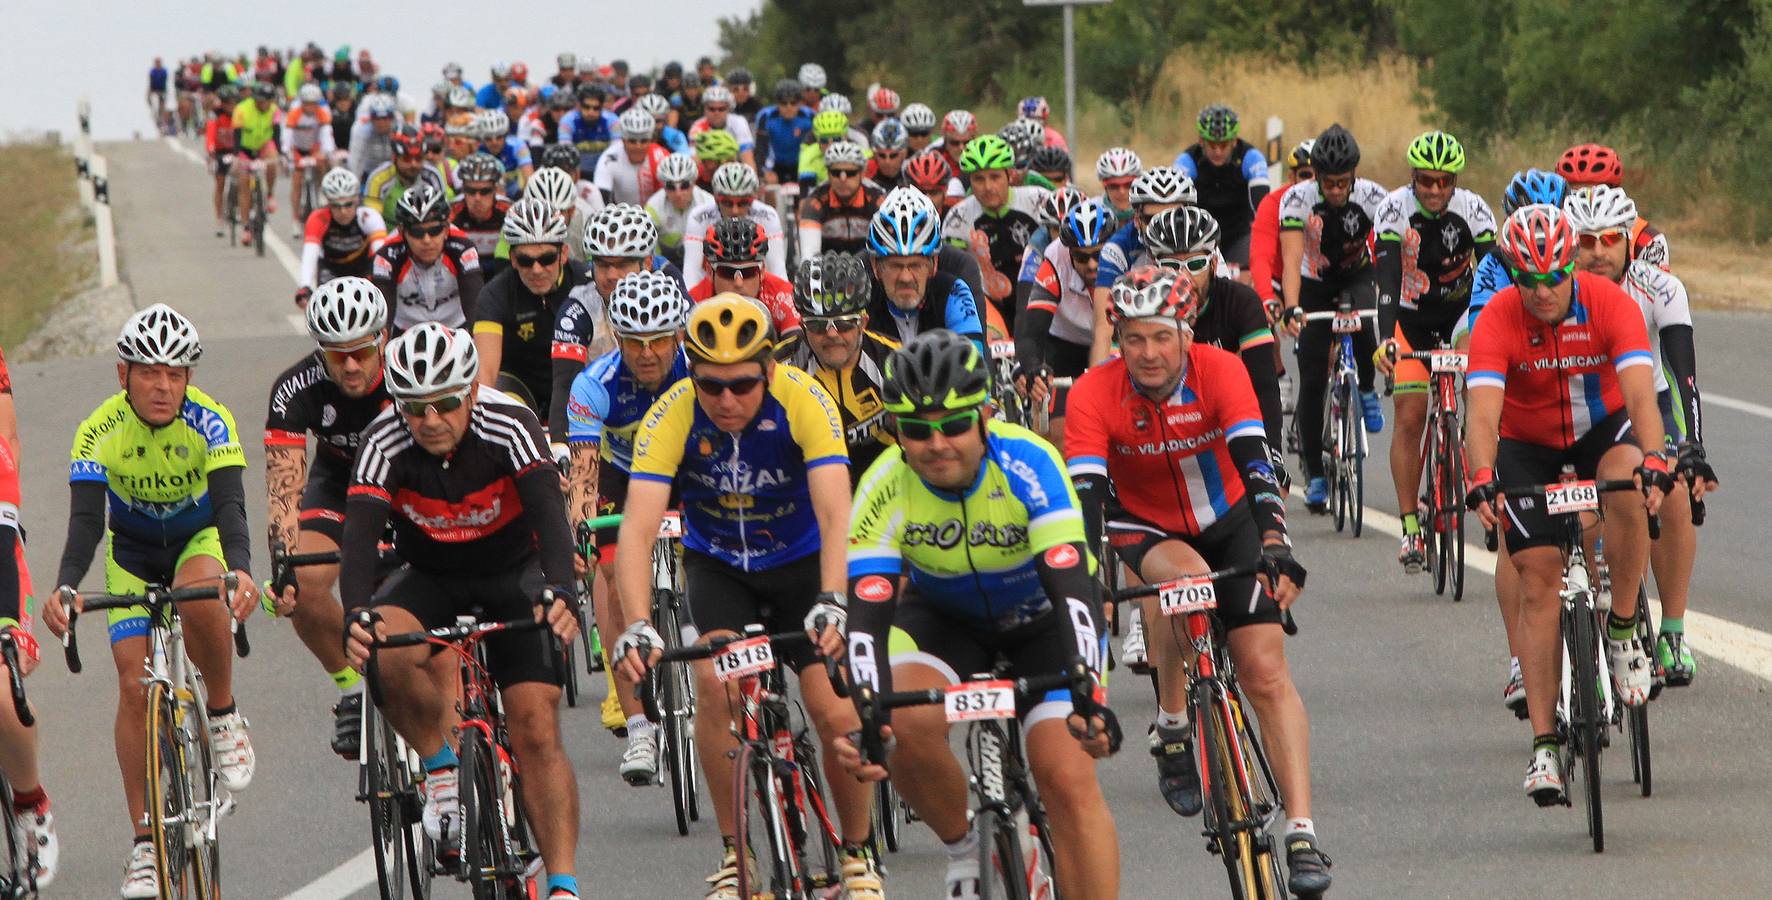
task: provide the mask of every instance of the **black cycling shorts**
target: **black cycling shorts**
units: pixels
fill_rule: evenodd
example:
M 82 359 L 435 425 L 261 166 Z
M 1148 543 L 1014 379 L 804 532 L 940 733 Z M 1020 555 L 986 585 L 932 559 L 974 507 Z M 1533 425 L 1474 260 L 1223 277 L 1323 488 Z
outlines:
M 1181 541 L 1198 552 L 1211 570 L 1250 565 L 1260 560 L 1261 539 L 1252 514 L 1244 501 L 1198 536 L 1176 535 L 1112 505 L 1107 511 L 1107 538 L 1117 557 L 1143 580 L 1149 581 L 1142 568 L 1143 559 L 1157 544 L 1169 540 Z M 1216 614 L 1227 631 L 1254 624 L 1280 624 L 1282 612 L 1273 596 L 1262 588 L 1253 575 L 1222 579 L 1214 583 L 1218 604 Z
M 545 583 L 538 561 L 532 557 L 505 571 L 479 575 L 434 575 L 403 565 L 377 590 L 370 607 L 392 606 L 408 611 L 427 629 L 454 624 L 456 616 L 472 614 L 482 621 L 510 621 L 533 616 L 535 603 Z M 543 630 L 496 634 L 486 639 L 490 672 L 499 688 L 531 681 L 560 687 L 562 683 L 549 630 Z M 433 654 L 443 649 L 434 646 Z
M 703 554 L 685 548 L 682 564 L 691 619 L 697 631 L 704 635 L 721 630 L 741 634 L 747 625 L 762 623 L 769 634 L 803 631 L 805 619 L 822 587 L 819 553 L 767 569 L 747 572 Z M 817 662 L 819 658 L 808 642 L 778 651 L 776 655 L 798 673 Z
M 336 545 L 341 545 L 346 503 L 346 493 L 350 477 L 349 469 L 317 459 L 310 472 L 298 504 L 298 530 L 319 533 Z
M 1249 266 L 1251 233 L 1246 227 L 1241 236 L 1229 241 L 1221 240 L 1219 248 L 1220 253 L 1227 263 L 1233 264 L 1246 270 Z
M 1545 511 L 1542 498 L 1531 494 L 1517 496 L 1507 493 L 1508 487 L 1551 484 L 1559 480 L 1563 465 L 1573 465 L 1578 479 L 1594 479 L 1602 456 L 1613 447 L 1622 444 L 1634 444 L 1634 437 L 1627 410 L 1620 409 L 1592 427 L 1585 435 L 1569 448 L 1562 450 L 1504 438 L 1499 441 L 1495 468 L 1505 496 L 1503 522 L 1508 551 L 1514 554 L 1531 547 L 1560 545 L 1562 532 L 1557 521 Z
M 991 672 L 999 653 L 1009 661 L 1008 678 L 1051 675 L 1063 671 L 1077 659 L 1077 646 L 1055 609 L 1006 631 L 980 630 L 966 621 L 943 614 L 924 600 L 914 586 L 907 583 L 894 617 L 892 633 L 888 641 L 889 663 L 895 667 L 919 663 L 940 672 L 951 683 L 958 683 L 973 675 Z M 1017 713 L 1025 729 L 1045 719 L 1068 717 L 1072 710 L 1070 689 L 1064 686 L 1037 697 L 1017 696 Z
M 603 459 L 598 466 L 598 495 L 595 509 L 598 516 L 615 514 L 625 509 L 630 473 Z M 599 550 L 599 559 L 613 564 L 613 552 L 604 551 L 617 545 L 620 528 L 618 524 L 596 529 L 593 534 L 594 546 Z M 667 508 L 676 509 L 680 506 L 680 497 L 677 485 L 673 482 Z

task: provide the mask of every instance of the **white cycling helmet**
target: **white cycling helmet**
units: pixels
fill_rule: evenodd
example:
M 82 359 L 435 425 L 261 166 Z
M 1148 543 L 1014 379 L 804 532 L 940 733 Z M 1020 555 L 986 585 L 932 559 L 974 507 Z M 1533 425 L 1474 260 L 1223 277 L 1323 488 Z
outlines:
M 306 309 L 306 323 L 309 333 L 318 343 L 328 345 L 348 345 L 381 332 L 388 323 L 388 308 L 384 295 L 369 279 L 356 276 L 345 276 L 330 280 L 320 285 L 310 297 Z
M 544 167 L 533 174 L 525 186 L 523 193 L 523 199 L 535 199 L 543 203 L 552 211 L 563 213 L 572 210 L 576 202 L 576 187 L 572 175 L 562 170 L 551 167 Z
M 841 113 L 846 116 L 852 115 L 853 107 L 848 97 L 840 93 L 831 93 L 825 95 L 820 101 L 817 111 L 821 113 L 833 111 Z
M 619 117 L 619 129 L 623 139 L 639 142 L 650 142 L 656 129 L 657 122 L 655 116 L 636 105 L 624 111 Z
M 1038 224 L 1054 234 L 1071 208 L 1087 201 L 1087 197 L 1076 185 L 1068 184 L 1048 194 L 1036 207 L 1035 218 Z
M 827 167 L 840 165 L 847 166 L 865 166 L 866 160 L 866 151 L 860 145 L 848 140 L 835 140 L 824 148 L 824 159 Z
M 936 126 L 936 119 L 932 109 L 924 103 L 913 102 L 903 108 L 900 118 L 906 129 L 915 132 L 933 132 Z
M 1157 166 L 1143 172 L 1132 182 L 1130 194 L 1130 204 L 1137 205 L 1147 203 L 1180 203 L 1190 205 L 1197 204 L 1197 191 L 1193 180 L 1179 170 L 1169 166 Z
M 123 326 L 117 344 L 120 359 L 129 363 L 186 367 L 195 365 L 202 353 L 197 331 L 189 320 L 166 304 L 157 303 L 132 315 Z
M 796 79 L 804 88 L 822 90 L 827 86 L 827 74 L 820 64 L 812 63 L 806 63 L 799 68 Z
M 354 172 L 344 166 L 330 170 L 321 180 L 321 193 L 328 201 L 355 200 L 360 198 L 361 188 L 360 181 Z
M 715 171 L 710 182 L 711 193 L 716 196 L 739 197 L 754 197 L 759 189 L 759 181 L 755 170 L 741 162 L 722 163 Z
M 446 106 L 458 109 L 472 109 L 475 105 L 474 93 L 464 85 L 456 85 L 450 89 L 446 99 Z M 392 98 L 388 98 L 388 105 L 390 109 L 394 106 Z
M 702 105 L 723 104 L 729 107 L 733 105 L 734 99 L 729 88 L 721 84 L 716 84 L 706 88 L 703 93 L 702 100 Z
M 1120 178 L 1136 177 L 1142 173 L 1142 163 L 1137 154 L 1128 148 L 1120 147 L 1112 147 L 1102 153 L 1096 164 L 1097 178 L 1103 181 Z
M 671 107 L 670 102 L 663 94 L 651 93 L 642 96 L 635 101 L 635 107 L 645 111 L 654 117 L 655 123 L 667 120 Z
M 509 207 L 501 229 L 501 237 L 512 247 L 534 244 L 564 244 L 568 238 L 568 224 L 564 216 L 540 197 L 526 196 Z
M 1578 233 L 1594 233 L 1631 228 L 1639 216 L 1634 202 L 1623 189 L 1604 185 L 1599 185 L 1570 192 L 1564 200 L 1563 210 L 1571 228 Z
M 310 82 L 302 85 L 298 91 L 298 98 L 301 103 L 308 105 L 320 105 L 324 100 L 324 93 L 318 84 Z
M 385 383 L 390 394 L 399 400 L 420 399 L 466 390 L 475 382 L 479 367 L 478 353 L 471 335 L 465 330 L 449 328 L 436 322 L 423 322 L 404 332 L 389 342 L 385 352 Z
M 647 212 L 637 205 L 617 203 L 604 207 L 586 227 L 582 244 L 583 255 L 588 259 L 599 257 L 646 259 L 652 256 L 658 239 L 656 226 Z
M 867 241 L 869 251 L 876 256 L 934 256 L 940 249 L 940 214 L 926 195 L 912 187 L 899 187 L 886 194 L 871 221 Z
M 463 73 L 462 67 L 459 63 L 451 61 L 445 64 L 441 71 L 445 79 L 450 80 L 462 77 Z
M 367 116 L 372 119 L 383 119 L 395 117 L 397 111 L 397 105 L 393 97 L 382 94 L 374 94 L 366 99 L 364 106 Z M 461 90 L 465 92 L 465 89 L 459 88 L 455 90 Z M 450 97 L 454 97 L 453 90 Z
M 682 294 L 676 279 L 662 272 L 642 271 L 624 276 L 617 284 L 608 300 L 606 308 L 612 330 L 619 335 L 649 335 L 681 330 L 685 326 L 692 303 Z
M 499 61 L 492 64 L 490 71 L 491 77 L 495 80 L 505 80 L 511 78 L 511 67 L 507 62 Z
M 510 120 L 508 114 L 501 109 L 483 110 L 477 116 L 481 138 L 488 141 L 497 140 L 501 141 L 510 135 Z
M 677 152 L 668 156 L 660 162 L 657 173 L 660 184 L 694 182 L 699 174 L 699 165 L 694 156 L 688 153 Z
M 562 52 L 557 55 L 556 59 L 558 68 L 563 69 L 577 69 L 577 59 L 575 54 L 571 52 Z

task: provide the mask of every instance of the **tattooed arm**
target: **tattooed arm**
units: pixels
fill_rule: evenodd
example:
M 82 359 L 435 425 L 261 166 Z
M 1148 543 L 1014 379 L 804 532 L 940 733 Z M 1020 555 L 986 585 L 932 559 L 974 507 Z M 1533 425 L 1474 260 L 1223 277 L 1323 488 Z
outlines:
M 568 483 L 567 508 L 569 519 L 575 530 L 578 524 L 596 515 L 600 461 L 599 456 L 599 445 L 594 443 L 575 443 L 571 445 L 570 473 Z
M 307 474 L 307 452 L 305 447 L 266 447 L 267 510 L 268 540 L 273 553 L 278 546 L 292 550 L 296 543 L 298 527 L 298 508 Z

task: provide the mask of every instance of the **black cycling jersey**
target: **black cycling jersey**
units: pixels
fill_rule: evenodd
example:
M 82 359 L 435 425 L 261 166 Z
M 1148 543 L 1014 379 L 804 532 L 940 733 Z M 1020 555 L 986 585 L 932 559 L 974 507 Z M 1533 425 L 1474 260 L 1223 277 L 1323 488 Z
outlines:
M 278 377 L 271 392 L 264 439 L 266 447 L 291 447 L 305 449 L 308 433 L 316 437 L 315 469 L 327 467 L 347 474 L 356 454 L 362 431 L 392 402 L 378 373 L 373 391 L 362 397 L 349 398 L 328 375 L 320 351 L 316 350 L 287 369 Z
M 499 371 L 512 375 L 523 384 L 535 402 L 534 411 L 545 421 L 550 414 L 553 386 L 551 347 L 554 325 L 562 309 L 578 295 L 590 290 L 591 280 L 586 264 L 565 258 L 556 286 L 545 295 L 535 295 L 523 284 L 518 269 L 508 268 L 487 282 L 478 299 L 473 332 L 502 335 L 503 351 Z
M 821 365 L 802 331 L 790 335 L 777 347 L 776 358 L 813 375 L 835 401 L 838 408 L 849 453 L 851 482 L 855 483 L 881 453 L 896 441 L 887 426 L 882 394 L 884 360 L 900 346 L 896 341 L 871 331 L 863 330 L 861 337 L 860 355 L 856 362 L 845 370 L 830 369 Z

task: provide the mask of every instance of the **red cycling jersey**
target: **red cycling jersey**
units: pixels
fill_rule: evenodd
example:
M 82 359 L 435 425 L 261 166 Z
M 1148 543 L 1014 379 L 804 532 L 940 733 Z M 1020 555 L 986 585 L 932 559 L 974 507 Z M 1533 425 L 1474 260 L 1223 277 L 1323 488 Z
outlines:
M 1160 406 L 1136 390 L 1123 358 L 1116 357 L 1077 378 L 1066 401 L 1065 450 L 1071 476 L 1101 475 L 1118 487 L 1117 501 L 1127 512 L 1170 533 L 1196 536 L 1227 514 L 1245 499 L 1245 485 L 1228 447 L 1232 439 L 1245 436 L 1266 439 L 1261 410 L 1242 361 L 1233 353 L 1197 342 L 1188 350 L 1185 373 L 1172 393 Z
M 1500 424 L 1500 438 L 1565 450 L 1625 403 L 1616 373 L 1632 366 L 1654 366 L 1642 310 L 1618 285 L 1603 277 L 1577 272 L 1569 314 L 1556 326 L 1546 325 L 1526 310 L 1517 288 L 1511 285 L 1496 292 L 1473 329 L 1466 386 L 1503 388 L 1505 395 Z
M 801 318 L 794 304 L 792 283 L 765 270 L 757 298 L 769 313 L 778 338 L 801 327 Z M 714 295 L 712 278 L 706 278 L 696 284 L 689 292 L 690 299 L 697 303 L 709 299 Z

